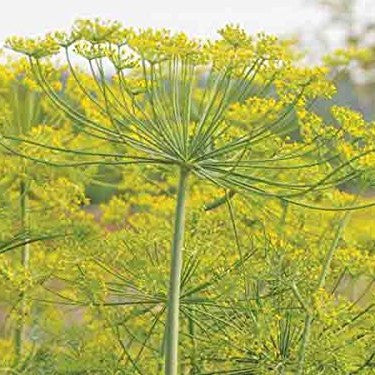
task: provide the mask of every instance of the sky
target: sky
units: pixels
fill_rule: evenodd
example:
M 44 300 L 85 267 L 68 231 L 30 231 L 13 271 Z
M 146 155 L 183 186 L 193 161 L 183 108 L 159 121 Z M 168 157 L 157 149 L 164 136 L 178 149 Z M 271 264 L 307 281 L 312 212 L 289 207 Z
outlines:
M 0 0 L 1 9 L 0 16 L 0 42 L 10 35 L 29 35 L 34 36 L 58 29 L 67 29 L 76 18 L 94 17 L 99 16 L 103 18 L 121 20 L 126 26 L 143 27 L 166 27 L 175 30 L 182 30 L 192 35 L 203 37 L 211 37 L 215 35 L 215 31 L 227 23 L 239 23 L 250 32 L 262 31 L 284 35 L 303 29 L 308 36 L 310 28 L 317 26 L 324 17 L 324 13 L 313 7 L 313 0 L 173 0 L 45 0 Z
M 125 26 L 142 27 L 163 27 L 186 32 L 192 36 L 201 37 L 216 37 L 216 30 L 228 23 L 238 23 L 250 33 L 263 31 L 281 36 L 297 35 L 313 60 L 326 52 L 319 35 L 327 36 L 326 27 L 329 15 L 326 9 L 316 6 L 317 0 L 0 0 L 0 48 L 8 36 L 16 35 L 23 36 L 33 36 L 42 35 L 49 31 L 68 30 L 75 19 L 98 17 L 105 19 L 120 20 Z M 375 0 L 347 0 L 354 2 L 358 20 L 370 20 L 375 13 Z M 329 30 L 329 49 L 339 46 L 343 39 L 343 33 L 339 30 Z

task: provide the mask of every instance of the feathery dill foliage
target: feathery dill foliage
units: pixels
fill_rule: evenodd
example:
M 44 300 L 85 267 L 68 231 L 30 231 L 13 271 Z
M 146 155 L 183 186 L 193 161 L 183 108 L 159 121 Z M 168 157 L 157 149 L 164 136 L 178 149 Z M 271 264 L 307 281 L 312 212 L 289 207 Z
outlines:
M 56 245 L 56 240 L 73 236 L 71 226 L 75 219 L 83 217 L 77 206 L 85 201 L 82 177 L 78 178 L 77 171 L 52 171 L 44 166 L 23 158 L 15 150 L 3 145 L 0 151 L 0 200 L 1 234 L 0 239 L 1 269 L 2 301 L 5 314 L 9 314 L 12 323 L 13 348 L 16 362 L 21 363 L 26 353 L 25 346 L 29 346 L 28 331 L 32 319 L 33 302 L 31 302 L 35 286 L 48 276 L 48 271 L 35 270 L 33 266 L 35 259 L 31 254 L 34 249 L 38 249 L 41 242 L 46 241 L 52 250 Z M 72 134 L 63 126 L 61 116 L 50 110 L 46 98 L 31 79 L 26 74 L 28 70 L 28 62 L 24 59 L 17 61 L 9 61 L 7 65 L 1 66 L 0 71 L 1 80 L 0 95 L 2 106 L 0 129 L 9 136 L 19 138 L 26 137 L 37 138 L 43 132 L 45 141 L 49 138 L 57 142 Z M 54 86 L 59 86 L 60 72 L 51 69 L 52 74 L 50 78 L 55 79 Z M 54 129 L 47 127 L 47 123 L 56 125 Z M 79 226 L 75 226 L 78 234 Z M 58 222 L 55 217 L 61 217 Z M 20 255 L 16 249 L 21 249 Z M 14 251 L 16 256 L 11 255 Z M 38 322 L 32 324 L 37 326 Z
M 323 67 L 303 68 L 290 44 L 262 33 L 252 37 L 237 26 L 228 26 L 219 31 L 220 38 L 212 41 L 192 40 L 182 33 L 149 29 L 137 31 L 122 27 L 121 23 L 96 20 L 78 20 L 70 33 L 57 32 L 35 39 L 13 37 L 7 41 L 8 47 L 27 56 L 33 78 L 46 96 L 71 121 L 76 136 L 91 140 L 70 145 L 40 141 L 2 130 L 1 146 L 10 152 L 47 166 L 88 167 L 99 165 L 142 169 L 151 166 L 178 174 L 173 235 L 167 296 L 153 298 L 152 303 L 163 307 L 151 312 L 157 324 L 167 310 L 161 354 L 166 375 L 178 374 L 178 355 L 179 333 L 185 326 L 179 324 L 179 312 L 188 318 L 190 330 L 188 334 L 195 341 L 191 328 L 195 323 L 203 333 L 206 318 L 213 318 L 210 312 L 195 314 L 194 307 L 184 305 L 188 296 L 205 289 L 207 284 L 200 285 L 184 294 L 180 294 L 185 282 L 198 267 L 193 255 L 184 269 L 182 264 L 185 227 L 185 209 L 188 191 L 198 180 L 209 183 L 206 189 L 217 187 L 224 190 L 224 196 L 208 205 L 208 209 L 227 203 L 233 225 L 237 250 L 241 248 L 231 200 L 236 193 L 251 201 L 255 197 L 274 198 L 286 205 L 291 204 L 330 211 L 345 211 L 371 204 L 352 204 L 350 200 L 338 200 L 325 207 L 329 192 L 343 182 L 354 181 L 369 184 L 375 160 L 374 151 L 375 135 L 372 126 L 355 113 L 343 108 L 334 107 L 332 124 L 326 124 L 312 109 L 317 99 L 330 99 L 335 92 L 334 84 L 327 78 L 328 70 Z M 218 333 L 235 315 L 237 319 L 237 336 L 246 331 L 242 325 L 253 313 L 251 308 L 242 306 L 240 310 L 226 311 L 217 309 L 223 315 L 209 328 Z M 65 82 L 66 90 L 53 84 L 49 71 L 49 57 L 61 52 L 66 59 L 68 76 Z M 296 333 L 291 332 L 291 316 L 287 315 L 278 328 L 281 336 L 278 348 L 281 357 L 289 358 L 288 345 L 296 340 Z M 298 359 L 298 372 L 303 370 L 313 316 L 307 307 L 305 327 Z M 147 345 L 145 340 L 134 359 L 123 344 L 123 355 L 128 357 L 134 371 L 142 373 L 138 361 Z M 228 266 L 228 270 L 239 270 L 250 255 L 239 250 L 240 262 Z M 74 65 L 77 57 L 84 60 L 89 74 Z M 304 301 L 293 283 L 291 289 L 298 301 Z M 341 235 L 339 231 L 332 244 L 332 254 Z M 132 289 L 135 280 L 127 280 L 117 275 Z M 219 274 L 209 285 L 213 285 L 224 277 Z M 233 359 L 241 361 L 242 352 L 234 354 Z M 117 325 L 111 325 L 120 341 Z M 246 285 L 245 296 L 254 287 Z M 259 362 L 267 361 L 257 352 Z M 245 285 L 249 274 L 244 269 Z M 319 282 L 317 290 L 321 289 L 325 283 Z M 153 329 L 143 334 L 150 337 Z M 186 366 L 184 357 L 179 367 Z M 324 264 L 329 268 L 330 257 Z M 322 202 L 319 206 L 310 200 Z M 196 366 L 194 357 L 191 368 Z M 14 147 L 22 144 L 22 150 Z

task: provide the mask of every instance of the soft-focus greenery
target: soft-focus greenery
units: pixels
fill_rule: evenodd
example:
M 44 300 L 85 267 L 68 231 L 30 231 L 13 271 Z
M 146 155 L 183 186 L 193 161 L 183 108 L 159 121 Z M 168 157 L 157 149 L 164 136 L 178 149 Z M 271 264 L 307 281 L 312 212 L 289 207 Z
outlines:
M 179 338 L 179 374 L 372 374 L 375 364 L 375 334 L 374 301 L 375 240 L 372 201 L 368 196 L 374 184 L 375 126 L 350 108 L 329 105 L 336 90 L 332 76 L 343 70 L 351 60 L 368 58 L 368 50 L 340 50 L 325 59 L 325 66 L 304 67 L 292 44 L 267 35 L 250 36 L 234 25 L 221 29 L 218 41 L 202 42 L 163 30 L 136 31 L 96 20 L 76 22 L 71 34 L 57 33 L 38 40 L 11 38 L 7 46 L 26 54 L 26 59 L 12 60 L 0 67 L 0 153 L 0 312 L 2 319 L 0 335 L 1 368 L 7 373 L 24 374 L 158 374 L 164 372 L 171 251 L 170 240 L 173 229 L 179 167 L 190 170 L 181 279 Z M 330 118 L 319 117 L 314 107 L 317 100 L 325 100 L 330 107 Z M 54 65 L 49 57 L 62 49 L 67 55 L 67 67 Z M 88 62 L 88 71 L 73 65 L 70 55 L 74 51 Z M 100 191 L 115 192 L 96 206 L 86 196 L 100 196 Z M 27 264 L 19 259 L 26 246 L 29 254 Z M 115 75 L 108 74 L 110 62 Z

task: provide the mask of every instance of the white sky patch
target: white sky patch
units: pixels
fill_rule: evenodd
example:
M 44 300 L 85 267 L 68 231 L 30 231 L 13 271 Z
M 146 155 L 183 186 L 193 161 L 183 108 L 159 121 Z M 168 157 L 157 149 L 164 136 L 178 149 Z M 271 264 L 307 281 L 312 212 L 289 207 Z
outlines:
M 164 27 L 176 30 L 182 30 L 191 35 L 202 37 L 213 37 L 217 29 L 228 23 L 239 23 L 251 33 L 262 31 L 284 35 L 303 29 L 308 30 L 319 23 L 324 15 L 315 8 L 309 1 L 299 0 L 190 0 L 186 1 L 172 0 L 74 0 L 0 0 L 1 9 L 0 18 L 0 41 L 11 35 L 38 35 L 58 29 L 68 29 L 75 19 L 98 16 L 103 18 L 121 20 L 124 25 L 138 27 Z

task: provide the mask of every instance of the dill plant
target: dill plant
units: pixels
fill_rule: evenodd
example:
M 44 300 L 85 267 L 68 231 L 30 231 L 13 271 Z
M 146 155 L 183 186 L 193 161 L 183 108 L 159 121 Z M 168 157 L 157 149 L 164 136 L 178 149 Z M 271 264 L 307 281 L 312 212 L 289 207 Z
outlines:
M 24 137 L 36 126 L 43 123 L 48 117 L 42 107 L 40 95 L 37 91 L 30 89 L 29 85 L 33 82 L 25 77 L 25 65 L 21 62 L 4 69 L 2 73 L 4 77 L 1 98 L 4 105 L 4 112 L 1 121 L 1 125 L 2 131 L 10 135 L 8 136 Z M 3 192 L 8 188 L 15 184 L 19 184 L 19 192 L 20 234 L 16 236 L 17 242 L 17 247 L 21 247 L 21 264 L 25 269 L 26 273 L 29 266 L 30 248 L 30 244 L 33 240 L 28 236 L 30 221 L 29 216 L 30 210 L 29 206 L 30 184 L 27 162 L 25 158 L 16 158 L 20 166 L 13 171 L 8 169 L 5 180 L 1 182 Z M 15 330 L 15 351 L 18 358 L 22 356 L 22 348 L 24 339 L 23 316 L 26 314 L 25 307 L 21 306 L 19 313 L 20 317 Z M 4 252 L 9 251 L 15 247 L 15 243 L 11 242 L 2 247 Z M 12 159 L 15 155 L 4 150 L 3 157 Z M 24 301 L 23 293 L 21 293 L 21 305 L 24 305 Z
M 57 146 L 3 133 L 2 145 L 12 149 L 12 142 L 21 142 L 33 147 L 22 156 L 52 166 L 88 166 L 101 164 L 114 166 L 141 165 L 169 168 L 178 175 L 167 302 L 167 315 L 165 323 L 165 374 L 174 375 L 178 372 L 178 347 L 181 276 L 185 226 L 185 207 L 190 184 L 195 177 L 225 190 L 224 198 L 210 205 L 215 207 L 222 202 L 229 203 L 234 194 L 275 199 L 284 203 L 324 210 L 346 210 L 370 206 L 366 204 L 351 206 L 320 206 L 310 202 L 323 192 L 345 182 L 360 178 L 374 161 L 372 139 L 365 149 L 356 142 L 346 142 L 341 151 L 334 147 L 338 139 L 343 140 L 344 127 L 334 124 L 328 126 L 311 110 L 315 100 L 319 98 L 330 99 L 335 92 L 334 84 L 326 78 L 327 70 L 323 67 L 306 68 L 300 65 L 290 44 L 263 33 L 253 37 L 237 26 L 228 26 L 219 31 L 220 39 L 211 41 L 190 40 L 184 33 L 148 29 L 137 31 L 123 27 L 119 22 L 104 22 L 97 20 L 78 20 L 70 33 L 56 32 L 42 38 L 32 39 L 13 37 L 8 40 L 7 47 L 27 55 L 34 78 L 54 105 L 71 120 L 81 133 L 96 141 L 96 147 L 90 150 Z M 82 99 L 82 106 L 78 106 L 54 89 L 45 73 L 44 60 L 60 52 L 64 53 L 71 81 Z M 73 54 L 86 61 L 90 76 L 85 75 L 71 62 Z M 57 154 L 78 156 L 81 160 L 74 163 L 57 159 Z M 52 151 L 52 157 L 37 156 L 38 149 Z
M 38 249 L 43 241 L 49 242 L 50 246 L 59 238 L 72 235 L 62 214 L 64 210 L 72 214 L 77 206 L 84 202 L 82 179 L 78 182 L 79 171 L 53 171 L 44 165 L 38 165 L 23 157 L 25 146 L 18 142 L 11 149 L 2 143 L 0 154 L 0 164 L 1 176 L 0 181 L 1 203 L 1 225 L 0 254 L 10 255 L 3 258 L 1 277 L 5 291 L 4 298 L 14 310 L 11 316 L 17 316 L 14 320 L 14 351 L 17 365 L 21 364 L 27 353 L 30 341 L 27 326 L 32 319 L 32 298 L 28 293 L 33 294 L 33 285 L 42 281 L 30 264 L 32 246 Z M 45 96 L 32 79 L 28 77 L 28 64 L 25 59 L 9 60 L 7 64 L 0 67 L 1 84 L 0 95 L 2 110 L 0 121 L 0 130 L 10 138 L 23 139 L 41 139 L 45 142 L 55 143 L 72 142 L 69 126 L 63 124 L 63 120 L 60 114 L 50 110 Z M 60 74 L 59 70 L 49 69 L 49 76 L 56 88 L 60 87 Z M 61 219 L 58 224 L 54 220 L 60 215 Z M 86 179 L 91 174 L 87 169 Z M 64 188 L 67 194 L 60 194 Z M 15 250 L 17 255 L 11 256 Z M 14 263 L 15 258 L 20 264 Z
M 308 306 L 313 319 L 305 360 L 305 373 L 312 374 L 323 370 L 327 374 L 354 371 L 363 365 L 371 353 L 371 343 L 374 338 L 371 292 L 367 293 L 368 302 L 362 297 L 344 298 L 342 276 L 372 275 L 374 258 L 368 245 L 360 249 L 361 226 L 349 225 L 356 234 L 355 240 L 342 233 L 327 275 L 325 289 L 315 290 L 341 215 L 319 211 L 309 211 L 296 207 L 288 207 L 286 214 L 277 201 L 236 198 L 231 202 L 240 243 L 243 261 L 239 260 L 235 238 L 225 206 L 205 213 L 200 207 L 218 193 L 213 188 L 199 181 L 192 180 L 190 188 L 180 305 L 180 373 L 279 373 L 296 372 L 306 310 L 303 306 Z M 162 347 L 170 254 L 168 233 L 173 227 L 169 221 L 173 214 L 174 195 L 168 194 L 168 186 L 175 186 L 175 178 L 171 175 L 157 186 L 141 176 L 137 166 L 125 169 L 121 188 L 128 193 L 122 197 L 116 197 L 108 204 L 102 204 L 105 223 L 119 223 L 118 230 L 100 235 L 100 239 L 77 254 L 84 276 L 75 269 L 77 260 L 56 271 L 54 276 L 67 285 L 54 299 L 57 306 L 68 303 L 77 308 L 86 305 L 89 309 L 82 331 L 89 336 L 80 338 L 80 347 L 85 348 L 75 360 L 70 359 L 65 368 L 75 368 L 81 371 L 151 373 L 158 372 Z M 350 206 L 352 195 L 337 192 L 331 197 L 327 196 L 323 200 Z M 247 274 L 245 293 L 243 274 Z M 284 228 L 280 231 L 279 222 L 284 221 Z M 135 210 L 138 204 L 143 210 Z

